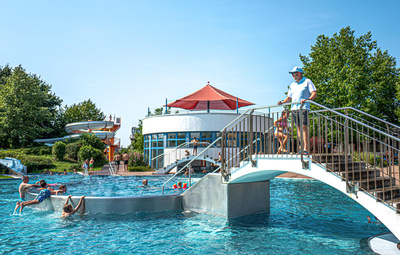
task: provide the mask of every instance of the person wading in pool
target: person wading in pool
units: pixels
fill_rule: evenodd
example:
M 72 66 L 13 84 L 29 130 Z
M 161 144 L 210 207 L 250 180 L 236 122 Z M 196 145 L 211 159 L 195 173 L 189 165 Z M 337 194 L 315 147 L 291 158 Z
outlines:
M 51 192 L 50 190 L 45 187 L 47 187 L 47 183 L 43 180 L 41 180 L 40 183 L 40 187 L 44 188 L 42 189 L 34 200 L 32 200 L 24 202 L 17 202 L 15 207 L 14 212 L 20 207 L 20 213 L 21 213 L 24 207 L 27 206 L 38 204 L 42 202 L 51 196 Z
M 128 165 L 129 159 L 129 155 L 125 152 L 123 155 L 124 169 L 125 172 L 127 172 Z
M 79 210 L 81 206 L 83 206 L 82 210 L 82 214 L 84 213 L 85 209 L 85 199 L 84 201 L 85 196 L 81 196 L 81 197 L 78 204 L 75 209 L 73 207 L 70 203 L 69 205 L 69 201 L 72 196 L 70 195 L 69 195 L 63 207 L 62 214 L 61 216 L 64 217 L 68 217 L 74 214 Z
M 197 140 L 195 136 L 194 138 L 191 142 L 193 143 L 193 155 L 197 155 L 198 140 Z
M 40 187 L 40 185 L 36 184 L 28 184 L 29 180 L 29 177 L 27 176 L 23 176 L 22 179 L 22 183 L 20 185 L 18 190 L 20 195 L 20 197 L 23 201 L 25 198 L 25 194 L 28 189 L 32 187 Z
M 295 104 L 291 106 L 292 113 L 292 117 L 297 128 L 298 137 L 301 137 L 300 132 L 300 125 L 303 125 L 303 132 L 302 136 L 303 138 L 303 142 L 304 154 L 308 154 L 308 115 L 310 108 L 310 103 L 306 103 L 307 100 L 314 100 L 317 96 L 317 91 L 315 86 L 310 79 L 303 77 L 303 71 L 300 67 L 296 66 L 289 72 L 292 76 L 295 81 L 291 85 L 286 99 L 277 103 L 279 105 L 290 102 L 300 102 L 300 104 Z M 303 112 L 303 123 L 300 123 L 300 106 L 304 103 Z
M 93 171 L 94 161 L 93 157 L 92 156 L 89 162 L 89 165 L 90 171 Z

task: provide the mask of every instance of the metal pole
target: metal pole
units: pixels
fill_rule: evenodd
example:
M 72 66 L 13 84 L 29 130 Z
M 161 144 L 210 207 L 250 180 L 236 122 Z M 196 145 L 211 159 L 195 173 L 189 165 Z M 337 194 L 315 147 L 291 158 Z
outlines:
M 165 114 L 167 114 L 168 113 L 167 108 L 167 97 L 165 100 Z
M 239 113 L 238 108 L 239 108 L 238 103 L 238 97 L 237 97 L 236 101 L 236 105 L 237 115 Z
M 191 164 L 189 164 L 188 168 L 189 166 L 189 187 L 191 187 Z

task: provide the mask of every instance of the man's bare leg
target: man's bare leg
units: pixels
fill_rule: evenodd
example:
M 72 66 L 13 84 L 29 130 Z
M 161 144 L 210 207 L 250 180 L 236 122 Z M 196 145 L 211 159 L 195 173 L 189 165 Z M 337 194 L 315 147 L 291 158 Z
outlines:
M 14 212 L 19 208 L 22 202 L 18 202 L 17 201 L 16 206 L 14 210 Z
M 27 206 L 37 204 L 39 204 L 39 201 L 37 200 L 32 200 L 30 201 L 22 202 L 20 205 L 20 213 L 21 213 L 24 207 Z

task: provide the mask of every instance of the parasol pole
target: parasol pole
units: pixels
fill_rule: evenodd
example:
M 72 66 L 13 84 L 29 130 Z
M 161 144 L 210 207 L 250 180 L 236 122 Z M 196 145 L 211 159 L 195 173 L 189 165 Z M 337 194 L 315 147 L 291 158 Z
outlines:
M 210 111 L 210 101 L 207 101 L 207 113 L 211 112 Z
M 167 99 L 166 97 L 165 106 L 165 114 L 167 114 Z
M 238 102 L 238 98 L 237 96 L 236 103 L 237 115 L 239 113 L 238 108 L 239 108 L 238 105 L 239 105 Z

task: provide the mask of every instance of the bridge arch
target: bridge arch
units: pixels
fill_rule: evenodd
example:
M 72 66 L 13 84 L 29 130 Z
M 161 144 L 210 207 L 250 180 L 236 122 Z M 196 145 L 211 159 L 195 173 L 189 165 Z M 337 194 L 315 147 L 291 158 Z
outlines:
M 322 165 L 314 163 L 309 158 L 305 158 L 309 163 L 308 169 L 303 169 L 301 160 L 299 155 L 287 155 L 283 157 L 275 155 L 259 155 L 253 159 L 257 162 L 255 167 L 253 167 L 250 162 L 242 165 L 240 168 L 232 170 L 229 183 L 240 183 L 266 181 L 270 180 L 283 173 L 288 172 L 304 175 L 320 181 L 340 191 L 358 203 L 362 206 L 377 218 L 400 240 L 400 214 L 393 208 L 384 203 L 377 201 L 375 197 L 365 191 L 359 190 L 353 187 L 351 191 L 341 177 L 329 171 Z

